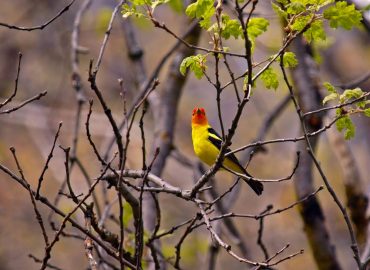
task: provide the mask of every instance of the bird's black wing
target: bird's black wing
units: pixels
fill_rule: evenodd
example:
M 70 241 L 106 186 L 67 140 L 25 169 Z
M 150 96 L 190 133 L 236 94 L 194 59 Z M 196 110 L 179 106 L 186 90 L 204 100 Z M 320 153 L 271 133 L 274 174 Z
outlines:
M 222 141 L 221 137 L 214 129 L 210 127 L 208 130 L 210 134 L 208 138 L 210 142 L 220 150 L 221 149 Z M 239 162 L 235 155 L 233 154 L 231 154 L 226 157 L 233 162 L 238 165 L 238 166 L 245 174 L 246 172 L 244 168 Z M 232 151 L 230 150 L 232 149 L 227 148 L 226 150 L 226 154 Z M 247 175 L 249 176 L 248 173 Z
M 221 149 L 222 141 L 221 137 L 212 127 L 208 128 L 209 134 L 208 138 L 210 142 L 220 150 Z M 261 195 L 263 191 L 263 184 L 257 180 L 249 179 L 248 180 L 243 178 L 244 181 L 254 190 L 257 195 Z M 252 177 L 239 162 L 235 155 L 231 154 L 227 156 L 227 158 L 236 164 L 243 171 L 246 176 L 251 177 Z M 226 152 L 227 153 L 231 152 L 232 151 L 228 148 L 227 147 Z

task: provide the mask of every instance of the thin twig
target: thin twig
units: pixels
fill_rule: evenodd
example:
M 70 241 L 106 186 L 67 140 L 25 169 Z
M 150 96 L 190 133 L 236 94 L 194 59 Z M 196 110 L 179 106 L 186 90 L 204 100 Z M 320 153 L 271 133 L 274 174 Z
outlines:
M 29 193 L 31 201 L 36 217 L 37 220 L 41 229 L 45 244 L 45 246 L 48 246 L 49 244 L 48 236 L 44 225 L 42 217 L 37 207 L 37 205 L 34 194 L 32 192 L 29 184 L 26 180 L 19 162 L 17 157 L 16 155 L 16 151 L 14 147 L 11 147 L 10 149 L 13 155 L 17 167 L 22 179 L 26 184 L 27 189 Z
M 28 257 L 34 260 L 34 262 L 39 263 L 41 264 L 42 262 L 43 261 L 31 254 L 28 254 Z M 63 270 L 63 269 L 54 265 L 48 263 L 47 266 L 48 268 L 56 270 Z
M 7 104 L 12 101 L 12 99 L 16 96 L 18 87 L 18 84 L 19 78 L 21 67 L 22 53 L 19 53 L 18 58 L 18 64 L 17 73 L 15 81 L 15 85 L 14 90 L 11 96 L 2 103 L 0 103 L 0 109 Z
M 4 110 L 5 111 L 0 111 L 0 114 L 8 114 L 18 110 L 30 103 L 34 101 L 38 100 L 45 96 L 47 93 L 47 91 L 44 91 L 26 100 L 17 106 L 10 109 Z
M 241 54 L 234 53 L 230 52 L 227 52 L 220 50 L 209 49 L 194 45 L 193 45 L 189 43 L 184 39 L 176 34 L 171 30 L 163 23 L 161 23 L 156 19 L 152 16 L 151 15 L 150 19 L 155 27 L 163 29 L 165 31 L 171 35 L 176 39 L 178 40 L 187 47 L 191 49 L 202 51 L 209 53 L 214 53 L 226 55 L 245 58 L 245 55 Z
M 258 234 L 257 243 L 261 248 L 262 251 L 264 255 L 266 260 L 269 258 L 269 254 L 267 249 L 265 245 L 262 240 L 264 225 L 264 219 L 263 217 L 259 219 L 259 225 Z M 269 212 L 273 207 L 272 205 L 268 205 L 266 209 L 260 213 L 263 214 Z
M 82 163 L 79 158 L 75 158 L 75 162 L 77 166 L 80 170 L 84 177 L 87 183 L 88 187 L 89 187 L 92 185 L 91 178 L 88 173 L 87 170 Z M 92 193 L 92 196 L 98 217 L 101 217 L 101 211 L 98 199 L 95 193 Z
M 75 1 L 76 0 L 72 0 L 70 3 L 61 10 L 52 18 L 46 22 L 40 25 L 36 26 L 29 27 L 19 26 L 9 24 L 0 22 L 0 26 L 6 27 L 7 28 L 16 30 L 25 31 L 42 30 L 58 18 L 64 13 L 69 10 L 69 9 L 71 6 Z
M 38 184 L 35 198 L 36 198 L 37 201 L 39 198 L 40 191 L 42 182 L 43 182 L 44 176 L 45 173 L 48 168 L 49 163 L 53 156 L 53 153 L 59 134 L 60 131 L 62 126 L 62 122 L 60 122 L 58 128 L 57 132 L 56 132 L 51 150 L 48 156 L 45 164 L 42 171 L 38 181 Z
M 89 103 L 89 110 L 85 124 L 86 130 L 86 135 L 90 144 L 91 145 L 96 156 L 100 162 L 102 166 L 106 165 L 106 163 L 104 159 L 101 156 L 93 140 L 92 141 L 92 136 L 90 130 L 90 120 L 92 113 L 93 100 L 90 100 Z
M 303 117 L 306 117 L 310 115 L 319 113 L 344 107 L 361 101 L 366 99 L 370 96 L 370 92 L 366 93 L 365 93 L 360 97 L 356 98 L 345 103 L 340 104 L 324 108 L 319 109 L 312 111 L 307 112 L 303 114 Z
M 124 2 L 126 0 L 120 0 L 120 1 L 115 7 L 112 13 L 107 29 L 105 33 L 104 39 L 102 44 L 100 48 L 99 56 L 98 56 L 92 75 L 93 73 L 94 79 L 95 79 L 99 70 L 99 69 L 104 53 L 109 37 L 111 33 L 112 28 L 114 19 L 117 13 Z
M 145 175 L 143 177 L 141 188 L 139 196 L 139 220 L 135 221 L 139 224 L 141 224 L 140 228 L 136 231 L 135 235 L 136 241 L 135 255 L 136 259 L 136 267 L 141 267 L 141 259 L 143 254 L 144 240 L 143 235 L 144 237 L 144 229 L 142 225 L 143 223 L 143 200 L 144 186 L 147 185 L 147 177 L 150 172 L 155 161 L 159 153 L 158 147 L 151 162 L 148 167 L 145 171 L 146 171 Z
M 240 147 L 229 152 L 224 156 L 226 156 L 239 152 L 248 148 L 270 144 L 281 143 L 292 142 L 296 142 L 300 141 L 305 140 L 305 138 L 302 134 L 302 136 L 296 137 L 277 139 L 267 140 L 263 141 L 259 141 Z M 321 128 L 313 132 L 307 134 L 308 137 L 313 137 L 318 135 L 324 132 L 328 129 L 332 127 L 337 121 L 343 117 L 344 116 L 338 116 Z
M 96 84 L 96 73 L 97 71 L 92 72 L 92 61 L 90 61 L 89 70 L 89 80 L 91 88 L 95 93 L 109 121 L 115 136 L 115 139 L 117 144 L 119 155 L 119 164 L 122 164 L 123 156 L 124 149 L 122 141 L 122 136 L 117 126 L 117 124 L 113 117 L 112 113 L 105 100 L 101 92 Z
M 300 156 L 300 152 L 297 152 L 296 155 L 296 160 L 295 165 L 291 173 L 287 176 L 282 178 L 276 179 L 261 179 L 253 177 L 248 176 L 234 171 L 228 168 L 224 167 L 221 167 L 224 169 L 239 177 L 243 179 L 250 180 L 256 180 L 260 182 L 268 182 L 272 183 L 275 182 L 280 182 L 291 179 L 295 173 L 299 165 Z
M 75 203 L 78 203 L 78 200 L 76 196 L 73 191 L 70 181 L 70 161 L 69 155 L 70 151 L 70 147 L 64 148 L 62 146 L 58 146 L 64 151 L 65 155 L 65 160 L 64 165 L 65 163 L 66 180 L 67 186 L 69 190 L 69 194 L 72 199 Z
M 178 242 L 175 246 L 176 253 L 175 251 L 176 256 L 175 265 L 175 269 L 181 269 L 180 267 L 181 251 L 181 247 L 187 236 L 191 233 L 192 229 L 191 229 L 195 222 L 197 221 L 198 217 L 194 217 L 190 223 L 186 228 L 185 231 Z

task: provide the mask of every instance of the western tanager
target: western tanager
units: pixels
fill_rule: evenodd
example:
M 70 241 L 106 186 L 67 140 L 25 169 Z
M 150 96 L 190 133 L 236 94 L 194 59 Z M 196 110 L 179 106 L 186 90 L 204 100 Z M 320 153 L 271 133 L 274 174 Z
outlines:
M 219 154 L 221 148 L 222 140 L 215 130 L 209 125 L 204 108 L 195 108 L 192 113 L 192 138 L 194 150 L 196 155 L 204 162 L 210 166 L 214 164 Z M 222 166 L 228 169 L 247 176 L 252 177 L 245 169 L 240 163 L 234 154 L 229 154 L 224 160 Z M 255 192 L 258 195 L 262 194 L 263 188 L 263 184 L 259 181 L 242 177 L 247 183 Z M 226 153 L 230 152 L 231 150 L 227 148 Z

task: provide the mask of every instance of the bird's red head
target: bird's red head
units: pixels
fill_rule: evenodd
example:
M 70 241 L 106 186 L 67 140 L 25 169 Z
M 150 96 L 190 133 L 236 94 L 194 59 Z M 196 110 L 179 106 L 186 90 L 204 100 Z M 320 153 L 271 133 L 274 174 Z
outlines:
M 197 108 L 197 107 L 193 109 L 192 116 L 192 124 L 204 125 L 208 124 L 208 122 L 204 108 Z

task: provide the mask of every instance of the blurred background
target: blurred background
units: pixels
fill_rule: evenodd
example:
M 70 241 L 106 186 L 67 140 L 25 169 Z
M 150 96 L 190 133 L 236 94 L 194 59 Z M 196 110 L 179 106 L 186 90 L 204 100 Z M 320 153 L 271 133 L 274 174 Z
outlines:
M 23 32 L 0 27 L 0 96 L 1 102 L 13 93 L 18 61 L 18 53 L 22 52 L 23 56 L 17 94 L 10 107 L 47 89 L 48 94 L 43 98 L 13 113 L 0 115 L 0 163 L 17 171 L 9 147 L 14 146 L 27 178 L 34 189 L 50 150 L 59 121 L 64 123 L 42 189 L 42 194 L 52 200 L 65 178 L 64 153 L 58 146 L 71 147 L 76 115 L 77 101 L 72 82 L 71 38 L 74 18 L 83 1 L 77 0 L 69 10 L 42 31 Z M 44 254 L 43 240 L 27 192 L 5 174 L 0 173 L 0 269 L 6 270 L 21 269 L 39 269 L 39 265 L 27 256 L 31 253 L 40 259 Z M 344 84 L 359 78 L 370 72 L 370 32 L 364 28 L 349 31 L 328 29 L 328 37 L 326 42 L 315 44 L 315 57 L 319 64 L 320 79 L 336 85 Z M 123 19 L 117 14 L 97 79 L 98 84 L 116 119 L 123 119 L 123 101 L 120 95 L 121 89 L 117 80 L 122 78 L 129 106 L 138 92 L 137 75 L 128 57 L 128 52 L 123 35 Z M 271 255 L 290 242 L 289 254 L 304 249 L 304 254 L 280 264 L 277 269 L 317 269 L 303 230 L 303 225 L 298 209 L 294 208 L 281 214 L 265 218 L 263 240 Z M 210 123 L 216 130 L 220 130 L 216 104 L 216 91 L 205 79 L 197 80 L 192 73 L 188 77 L 179 105 L 175 133 L 175 145 L 190 160 L 197 161 L 192 149 L 190 120 L 192 109 L 196 106 L 205 107 Z M 115 1 L 94 1 L 82 18 L 80 29 L 80 45 L 87 50 L 78 56 L 84 96 L 88 99 L 96 99 L 87 82 L 90 59 L 97 59 Z M 253 95 L 244 112 L 231 148 L 236 148 L 252 142 L 256 137 L 265 118 L 289 92 L 282 81 L 276 91 L 265 89 L 261 83 L 257 83 Z M 34 1 L 15 0 L 0 2 L 0 22 L 25 26 L 39 25 L 57 14 L 68 2 L 44 0 Z M 258 198 L 245 185 L 241 185 L 232 212 L 248 214 L 259 214 L 271 203 L 277 209 L 287 206 L 297 200 L 291 180 L 279 183 L 265 184 L 265 193 Z M 249 165 L 249 172 L 259 178 L 273 179 L 288 176 L 294 166 L 296 147 L 295 143 L 267 145 L 266 152 L 256 154 Z M 164 31 L 154 28 L 149 21 L 142 19 L 132 19 L 138 41 L 144 52 L 143 58 L 148 74 L 152 72 L 164 55 L 176 41 Z M 325 214 L 325 221 L 343 269 L 351 269 L 355 266 L 346 227 L 341 214 L 326 190 L 317 195 Z M 271 8 L 269 1 L 259 1 L 256 14 L 271 21 L 268 31 L 258 39 L 253 61 L 258 62 L 277 52 L 281 45 L 283 36 L 279 20 Z M 364 186 L 369 189 L 370 161 L 370 121 L 362 116 L 354 116 L 357 129 L 356 137 L 349 142 L 359 168 Z M 333 129 L 320 136 L 317 155 L 325 172 L 341 200 L 345 201 L 343 185 L 343 171 L 334 152 L 330 136 L 338 131 Z M 62 238 L 53 250 L 50 262 L 64 269 L 86 269 L 87 263 L 82 242 L 72 238 Z M 209 244 L 211 239 L 205 228 L 200 228 L 185 241 L 182 252 L 182 264 L 184 269 L 203 269 Z M 193 216 L 196 210 L 192 204 L 168 195 L 160 194 L 163 219 L 161 229 L 165 230 Z M 265 139 L 271 139 L 298 136 L 300 128 L 296 113 L 291 103 L 273 124 Z M 82 116 L 77 153 L 92 178 L 100 173 L 100 166 L 86 137 L 84 125 L 88 110 L 87 102 L 82 108 Z M 102 153 L 112 135 L 110 126 L 99 104 L 95 101 L 91 122 L 91 131 L 95 142 Z M 173 185 L 188 189 L 193 183 L 193 171 L 170 157 L 162 177 Z M 262 260 L 264 255 L 256 243 L 257 239 L 258 222 L 252 219 L 235 219 L 236 224 L 248 247 L 251 259 Z M 184 31 L 184 20 L 178 18 L 184 13 L 175 11 L 167 6 L 156 8 L 156 17 L 176 33 Z M 137 121 L 135 120 L 128 159 L 128 168 L 141 168 L 141 139 Z M 228 87 L 222 94 L 222 108 L 225 127 L 229 127 L 237 109 L 233 87 Z M 241 264 L 222 250 L 217 261 L 217 269 L 241 269 Z M 216 186 L 220 193 L 230 186 L 234 178 L 224 171 L 216 174 Z M 168 256 L 174 255 L 174 245 L 182 234 L 177 232 L 163 240 L 163 252 Z M 72 172 L 73 186 L 80 192 L 86 192 L 87 186 L 78 169 Z M 246 61 L 229 57 L 230 64 L 235 74 L 242 74 L 247 68 Z M 149 114 L 144 118 L 148 147 L 153 140 L 153 117 Z M 238 54 L 243 52 L 243 42 L 230 39 L 225 44 Z M 168 64 L 160 72 L 158 91 L 166 85 Z M 206 48 L 212 38 L 206 33 L 202 33 L 199 45 Z M 63 198 L 59 207 L 65 211 L 71 210 L 73 205 Z M 221 69 L 221 80 L 223 84 L 229 81 L 227 69 Z M 370 90 L 370 79 L 359 85 L 365 91 Z M 41 215 L 46 218 L 50 211 L 40 204 Z M 315 186 L 323 185 L 322 181 L 315 170 Z M 223 237 L 228 243 L 233 239 L 226 233 Z M 360 4 L 367 5 L 370 1 L 362 0 Z M 215 63 L 210 62 L 210 75 Z M 83 224 L 83 216 L 76 215 Z M 118 225 L 111 228 L 118 233 Z M 113 197 L 115 191 L 109 191 L 109 195 Z

